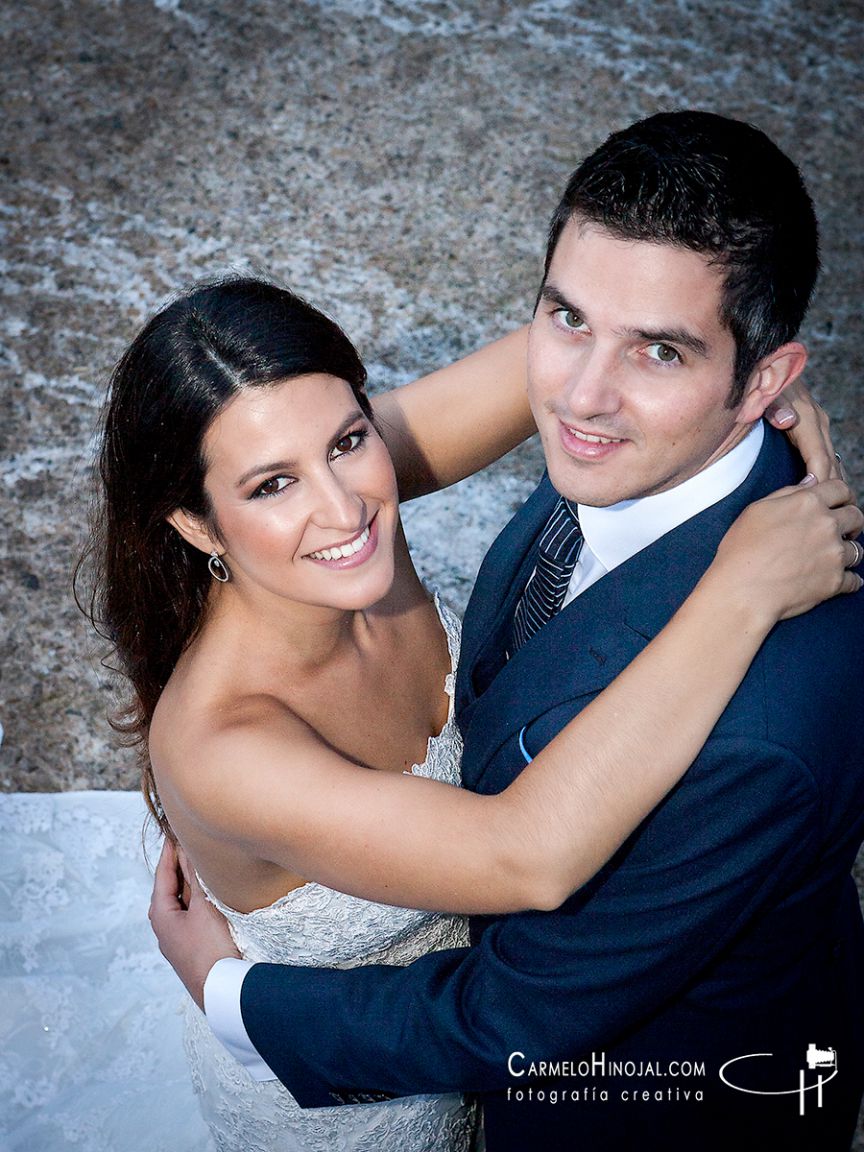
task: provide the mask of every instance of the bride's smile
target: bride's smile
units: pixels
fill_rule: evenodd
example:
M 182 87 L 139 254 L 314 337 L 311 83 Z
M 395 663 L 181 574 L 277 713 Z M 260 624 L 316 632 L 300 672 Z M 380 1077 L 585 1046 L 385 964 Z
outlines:
M 398 499 L 394 472 L 387 448 L 344 380 L 316 373 L 242 391 L 221 410 L 204 437 L 203 454 L 207 465 L 205 488 L 212 510 L 212 521 L 193 542 L 206 551 L 216 549 L 231 574 L 230 595 L 263 604 L 278 599 L 348 611 L 365 610 L 388 594 L 393 581 Z M 174 522 L 183 531 L 180 512 Z
M 378 535 L 377 530 L 377 514 L 362 530 L 349 540 L 308 554 L 308 558 L 339 570 L 365 563 L 377 548 Z

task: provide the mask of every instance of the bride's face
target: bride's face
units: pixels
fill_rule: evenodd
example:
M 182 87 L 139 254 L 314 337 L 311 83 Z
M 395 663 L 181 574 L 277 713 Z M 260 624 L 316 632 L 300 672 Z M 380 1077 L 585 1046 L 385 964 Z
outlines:
M 222 536 L 220 549 L 238 588 L 259 590 L 298 602 L 355 610 L 371 606 L 389 592 L 394 576 L 394 541 L 398 518 L 397 486 L 389 452 L 344 380 L 318 374 L 293 378 L 271 386 L 247 389 L 232 400 L 220 413 L 207 432 L 203 445 L 207 469 L 205 485 Z

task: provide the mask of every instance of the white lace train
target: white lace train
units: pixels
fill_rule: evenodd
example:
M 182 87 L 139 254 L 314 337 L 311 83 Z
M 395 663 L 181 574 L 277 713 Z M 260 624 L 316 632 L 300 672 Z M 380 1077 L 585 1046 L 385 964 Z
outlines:
M 184 989 L 159 952 L 147 920 L 152 878 L 142 857 L 141 834 L 146 812 L 140 794 L 119 792 L 74 792 L 58 794 L 0 794 L 0 1149 L 13 1152 L 212 1152 L 212 1142 L 197 1107 L 182 1046 Z

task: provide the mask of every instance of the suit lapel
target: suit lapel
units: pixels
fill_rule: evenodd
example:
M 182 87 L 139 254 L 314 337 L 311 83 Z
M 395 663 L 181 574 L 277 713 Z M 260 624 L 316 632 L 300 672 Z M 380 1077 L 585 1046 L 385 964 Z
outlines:
M 525 763 L 519 759 L 507 765 L 503 778 L 485 775 L 498 750 L 541 715 L 565 701 L 582 697 L 601 689 L 623 669 L 646 644 L 643 637 L 623 624 L 626 608 L 620 597 L 620 583 L 609 575 L 578 598 L 548 623 L 502 666 L 496 677 L 463 718 L 464 747 L 463 774 L 466 786 L 482 791 L 497 791 L 506 786 Z
M 546 480 L 534 494 L 541 499 L 522 524 L 522 512 L 508 527 L 523 530 L 523 546 L 518 549 L 508 540 L 509 572 L 505 573 L 506 590 L 502 600 L 498 580 L 498 617 L 481 622 L 486 631 L 485 641 L 478 644 L 469 677 L 470 698 L 460 719 L 465 739 L 464 780 L 469 787 L 497 792 L 524 766 L 519 762 L 506 765 L 509 778 L 498 780 L 484 776 L 498 749 L 539 716 L 565 702 L 596 693 L 617 676 L 655 634 L 662 629 L 707 569 L 727 528 L 744 507 L 784 484 L 796 482 L 796 465 L 783 437 L 767 428 L 765 444 L 750 475 L 731 495 L 678 527 L 610 573 L 570 603 L 507 662 L 504 656 L 517 599 L 532 568 L 537 539 L 558 495 Z M 487 573 L 483 598 L 495 595 L 493 573 Z M 494 562 L 497 544 L 487 559 Z
M 460 713 L 471 706 L 505 665 L 516 604 L 533 567 L 537 540 L 559 496 L 545 475 L 525 504 L 504 529 L 493 544 L 482 565 L 465 615 L 461 652 L 457 697 Z

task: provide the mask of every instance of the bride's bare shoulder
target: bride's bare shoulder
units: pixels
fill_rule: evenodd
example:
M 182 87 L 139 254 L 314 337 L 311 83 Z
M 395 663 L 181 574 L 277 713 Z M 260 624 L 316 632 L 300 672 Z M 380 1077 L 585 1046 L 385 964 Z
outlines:
M 276 723 L 284 733 L 285 726 L 296 724 L 298 732 L 309 732 L 309 727 L 280 694 L 217 682 L 213 683 L 204 678 L 194 677 L 177 684 L 172 677 L 157 704 L 151 723 L 149 738 L 151 751 L 182 749 L 207 744 L 236 730 L 251 727 L 269 727 Z
M 222 759 L 221 752 L 226 743 L 236 746 L 238 742 L 254 744 L 256 740 L 278 732 L 280 739 L 288 742 L 288 748 L 296 740 L 304 744 L 316 739 L 316 733 L 278 694 L 246 689 L 221 675 L 210 676 L 195 669 L 185 672 L 179 668 L 169 681 L 154 711 L 148 738 L 148 749 L 159 788 L 169 781 L 174 789 L 183 792 L 189 786 L 199 793 L 202 783 L 212 775 L 211 771 Z

